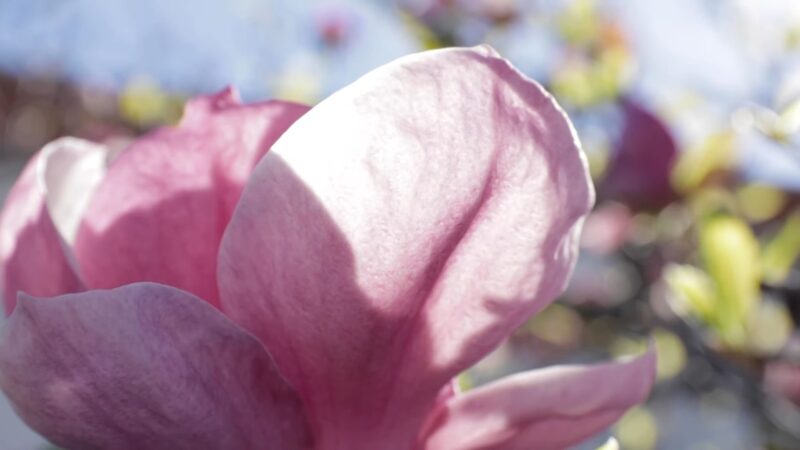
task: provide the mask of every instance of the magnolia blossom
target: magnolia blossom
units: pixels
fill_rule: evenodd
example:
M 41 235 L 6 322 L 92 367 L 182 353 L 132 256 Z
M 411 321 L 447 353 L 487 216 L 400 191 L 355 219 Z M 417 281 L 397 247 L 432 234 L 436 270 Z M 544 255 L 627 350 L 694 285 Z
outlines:
M 190 102 L 179 126 L 153 131 L 115 157 L 99 145 L 72 139 L 57 140 L 35 156 L 11 192 L 0 223 L 3 290 L 9 315 L 0 346 L 0 385 L 26 423 L 59 446 L 70 449 L 230 449 L 405 450 L 552 449 L 568 447 L 607 427 L 631 406 L 643 400 L 653 383 L 654 355 L 588 367 L 560 367 L 521 373 L 467 392 L 457 391 L 452 379 L 499 345 L 516 327 L 560 294 L 575 263 L 580 226 L 594 199 L 585 162 L 570 122 L 548 94 L 487 47 L 432 51 L 403 58 L 371 72 L 313 108 L 279 102 L 241 105 L 231 90 Z
M 620 103 L 621 121 L 620 134 L 614 145 L 615 148 L 599 189 L 601 197 L 616 199 L 636 209 L 662 209 L 679 197 L 672 186 L 671 175 L 678 156 L 678 147 L 668 127 L 655 115 L 631 99 L 623 98 Z

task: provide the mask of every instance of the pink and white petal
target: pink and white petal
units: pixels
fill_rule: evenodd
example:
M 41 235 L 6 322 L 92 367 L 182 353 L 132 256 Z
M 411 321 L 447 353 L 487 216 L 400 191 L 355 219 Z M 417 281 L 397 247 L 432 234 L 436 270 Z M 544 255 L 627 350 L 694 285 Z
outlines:
M 444 408 L 446 408 L 449 401 L 461 394 L 461 389 L 457 378 L 454 378 L 441 389 L 437 395 L 433 406 L 428 413 L 425 421 L 420 429 L 419 435 L 423 436 L 427 435 L 428 431 L 436 425 L 438 418 Z
M 255 169 L 225 235 L 220 254 L 219 278 L 223 310 L 264 342 L 287 377 L 301 391 L 322 449 L 355 448 L 408 449 L 441 387 L 496 346 L 514 329 L 560 293 L 573 266 L 580 223 L 594 201 L 587 168 L 570 123 L 550 95 L 487 47 L 439 50 L 405 57 L 376 70 L 319 104 L 290 128 Z
M 90 291 L 48 299 L 22 298 L 4 330 L 0 344 L 0 386 L 27 424 L 60 447 L 87 449 L 226 449 L 310 449 L 310 440 L 298 396 L 280 375 L 268 353 L 258 341 L 205 302 L 184 291 L 151 283 L 138 283 L 107 291 Z
M 461 393 L 461 389 L 457 378 L 455 378 L 446 383 L 439 392 L 436 398 L 436 404 L 446 404 L 447 402 Z
M 0 220 L 0 256 L 3 296 L 7 314 L 13 310 L 18 291 L 40 296 L 52 296 L 82 290 L 83 286 L 71 249 L 78 223 L 96 187 L 105 175 L 107 150 L 103 146 L 74 138 L 62 138 L 47 145 L 31 159 L 8 195 Z
M 117 158 L 91 202 L 81 225 L 76 243 L 76 252 L 87 286 L 91 288 L 110 288 L 138 281 L 154 281 L 181 288 L 217 305 L 216 263 L 220 239 L 251 170 L 288 126 L 306 111 L 308 107 L 284 102 L 266 102 L 249 105 L 241 105 L 236 93 L 229 89 L 213 96 L 195 99 L 187 105 L 184 117 L 178 127 L 160 129 L 136 141 Z
M 651 350 L 642 356 L 625 361 L 592 366 L 571 366 L 555 367 L 516 374 L 463 394 L 449 401 L 432 420 L 431 426 L 422 437 L 420 448 L 426 450 L 493 450 L 564 449 L 581 442 L 611 425 L 629 408 L 646 400 L 654 381 L 656 366 L 655 352 Z

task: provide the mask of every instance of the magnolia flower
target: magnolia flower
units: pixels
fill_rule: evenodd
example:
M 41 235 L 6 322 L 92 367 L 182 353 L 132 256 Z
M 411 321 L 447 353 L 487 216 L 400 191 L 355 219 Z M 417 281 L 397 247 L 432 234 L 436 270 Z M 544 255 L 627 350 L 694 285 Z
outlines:
M 676 143 L 667 126 L 654 114 L 632 100 L 623 97 L 619 105 L 621 112 L 621 132 L 614 145 L 615 150 L 611 157 L 608 168 L 601 182 L 600 195 L 620 201 L 636 209 L 661 210 L 679 197 L 672 186 L 671 175 L 679 151 Z
M 202 449 L 435 450 L 565 448 L 603 429 L 647 395 L 653 381 L 654 357 L 650 353 L 632 360 L 587 367 L 562 367 L 522 373 L 467 392 L 458 392 L 451 380 L 501 343 L 521 323 L 561 293 L 575 262 L 580 225 L 594 200 L 586 167 L 570 122 L 548 94 L 488 48 L 438 50 L 406 57 L 373 71 L 313 108 L 274 102 L 243 106 L 230 91 L 190 102 L 180 126 L 146 135 L 113 159 L 101 146 L 71 139 L 53 142 L 35 157 L 10 194 L 0 225 L 4 291 L 10 315 L 0 346 L 0 385 L 26 423 L 59 446 L 83 449 Z

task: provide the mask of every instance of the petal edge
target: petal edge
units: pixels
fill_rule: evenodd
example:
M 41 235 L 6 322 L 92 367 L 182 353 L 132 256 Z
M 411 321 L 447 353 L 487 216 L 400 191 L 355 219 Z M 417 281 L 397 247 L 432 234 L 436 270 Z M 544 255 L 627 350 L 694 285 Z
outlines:
M 98 449 L 221 449 L 265 450 L 269 448 L 308 449 L 310 442 L 298 397 L 280 375 L 262 345 L 205 302 L 185 292 L 170 287 L 149 283 L 137 283 L 109 291 L 90 291 L 48 299 L 23 298 L 5 326 L 0 347 L 0 385 L 24 420 L 54 443 L 65 448 Z
M 427 450 L 487 450 L 562 449 L 579 443 L 613 423 L 629 408 L 645 400 L 655 380 L 656 363 L 655 350 L 651 349 L 643 355 L 633 359 L 590 366 L 563 366 L 525 372 L 507 377 L 454 398 L 442 410 L 422 439 L 422 449 Z

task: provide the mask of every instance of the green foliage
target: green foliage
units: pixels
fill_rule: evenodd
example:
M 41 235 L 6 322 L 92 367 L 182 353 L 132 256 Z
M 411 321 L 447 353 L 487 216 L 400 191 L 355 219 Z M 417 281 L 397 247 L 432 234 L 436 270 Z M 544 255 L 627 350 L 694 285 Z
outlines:
M 615 433 L 620 442 L 621 448 L 628 450 L 651 450 L 655 448 L 658 441 L 659 428 L 657 420 L 650 410 L 642 406 L 631 408 L 615 426 Z
M 471 390 L 474 386 L 474 382 L 472 378 L 468 372 L 462 372 L 457 378 L 457 382 L 458 388 L 461 392 L 465 392 Z
M 789 313 L 782 304 L 764 300 L 760 287 L 763 272 L 772 273 L 773 278 L 786 272 L 800 251 L 800 239 L 790 235 L 789 231 L 782 230 L 762 255 L 759 244 L 750 226 L 743 220 L 732 215 L 719 213 L 703 218 L 698 225 L 698 237 L 699 251 L 705 270 L 687 265 L 670 265 L 665 272 L 665 280 L 676 296 L 676 305 L 679 312 L 692 315 L 708 326 L 723 346 L 730 350 L 760 354 L 772 354 L 780 350 L 790 335 L 793 326 Z M 800 216 L 789 220 L 786 226 L 792 229 L 800 225 Z
M 683 265 L 673 264 L 666 268 L 664 278 L 674 293 L 680 296 L 682 302 L 680 309 L 687 309 L 696 316 L 706 323 L 714 323 L 714 311 L 716 307 L 713 281 L 701 269 L 688 265 Z
M 730 169 L 734 164 L 734 134 L 726 131 L 711 135 L 695 148 L 690 148 L 682 153 L 673 170 L 671 175 L 673 187 L 679 192 L 687 193 L 697 189 L 716 171 Z
M 745 217 L 750 221 L 754 223 L 764 222 L 775 218 L 785 207 L 788 200 L 787 195 L 783 192 L 771 186 L 763 184 L 748 184 L 737 189 L 735 194 L 737 202 L 738 208 Z
M 800 211 L 796 211 L 788 218 L 779 231 L 772 239 L 768 241 L 765 247 L 762 259 L 762 264 L 765 281 L 772 284 L 780 283 L 786 279 L 794 263 L 800 255 Z
M 628 52 L 624 48 L 615 46 L 601 50 L 597 57 L 590 61 L 574 62 L 554 74 L 552 88 L 557 97 L 565 100 L 578 107 L 588 107 L 612 100 L 619 95 L 625 82 L 629 58 Z
M 421 21 L 411 14 L 406 12 L 400 12 L 400 17 L 406 27 L 409 31 L 425 49 L 435 49 L 445 47 L 448 45 L 428 27 Z
M 162 124 L 177 123 L 181 116 L 184 102 L 181 98 L 167 93 L 160 89 L 155 82 L 145 77 L 133 79 L 119 96 L 118 105 L 120 115 L 126 120 L 131 123 L 144 128 Z
M 597 2 L 594 0 L 578 0 L 568 4 L 561 16 L 558 19 L 558 26 L 561 36 L 569 43 L 575 45 L 587 45 L 596 40 L 599 33 L 600 27 L 599 19 L 597 9 Z
M 727 215 L 716 215 L 704 220 L 699 226 L 699 240 L 700 252 L 707 271 L 713 282 L 715 289 L 716 306 L 713 311 L 713 318 L 724 340 L 736 347 L 743 345 L 746 337 L 743 325 L 748 315 L 759 300 L 761 273 L 759 261 L 759 245 L 751 229 L 743 220 Z

